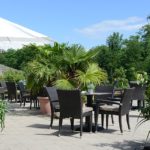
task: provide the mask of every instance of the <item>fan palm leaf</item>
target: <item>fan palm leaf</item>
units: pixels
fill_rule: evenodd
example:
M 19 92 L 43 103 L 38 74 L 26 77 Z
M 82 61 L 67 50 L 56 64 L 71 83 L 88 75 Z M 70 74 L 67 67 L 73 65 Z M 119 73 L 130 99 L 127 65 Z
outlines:
M 90 63 L 86 71 L 87 72 L 82 72 L 84 71 L 77 70 L 76 76 L 76 80 L 77 80 L 85 86 L 90 83 L 92 82 L 94 84 L 99 84 L 103 81 L 107 80 L 107 74 L 100 68 L 99 68 L 97 64 L 93 63 L 91 65 Z
M 69 80 L 65 79 L 60 79 L 55 82 L 55 86 L 60 89 L 74 89 L 75 88 L 71 83 Z

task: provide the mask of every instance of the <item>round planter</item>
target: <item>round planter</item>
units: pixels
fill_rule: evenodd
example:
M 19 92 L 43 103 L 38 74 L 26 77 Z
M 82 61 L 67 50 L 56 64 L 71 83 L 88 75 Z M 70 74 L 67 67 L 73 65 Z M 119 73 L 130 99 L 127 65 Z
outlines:
M 40 110 L 42 114 L 44 114 L 51 115 L 51 111 L 50 102 L 48 97 L 38 97 L 39 102 L 40 106 Z

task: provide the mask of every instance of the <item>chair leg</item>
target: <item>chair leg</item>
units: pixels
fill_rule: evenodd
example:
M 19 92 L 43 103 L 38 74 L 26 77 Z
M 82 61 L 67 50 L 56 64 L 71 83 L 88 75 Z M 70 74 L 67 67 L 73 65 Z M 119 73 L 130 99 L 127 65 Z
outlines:
M 37 100 L 36 98 L 36 105 L 38 109 L 40 107 L 39 102 L 38 98 Z
M 32 107 L 32 98 L 30 98 L 30 111 Z
M 15 101 L 17 104 L 17 99 L 18 99 L 17 95 L 15 95 Z
M 119 125 L 121 133 L 123 133 L 122 126 L 122 117 L 123 116 L 119 115 Z
M 126 118 L 129 131 L 130 129 L 130 125 L 129 118 L 129 114 L 126 114 Z
M 131 110 L 133 105 L 133 100 L 131 100 Z
M 70 118 L 71 126 L 71 130 L 74 130 L 74 118 Z
M 140 109 L 142 108 L 142 100 L 138 100 L 137 103 L 138 107 L 137 105 L 138 109 Z
M 34 108 L 38 109 L 39 105 L 38 107 L 38 99 L 37 98 L 33 98 L 34 106 Z
M 90 120 L 90 132 L 92 132 L 92 113 L 91 111 Z
M 50 124 L 50 128 L 52 128 L 54 115 L 54 114 L 53 110 L 51 113 L 51 117 L 50 115 L 51 119 Z
M 102 127 L 104 127 L 104 114 L 101 114 L 101 117 Z
M 20 101 L 20 106 L 22 106 L 22 101 L 23 101 L 21 96 Z
M 108 122 L 109 116 L 110 115 L 106 114 L 106 129 L 108 129 Z
M 111 116 L 112 124 L 114 124 L 114 119 L 112 114 Z
M 145 108 L 145 100 L 143 100 L 143 104 L 142 107 Z
M 80 137 L 82 137 L 83 127 L 83 117 L 81 117 L 80 120 Z
M 24 106 L 25 106 L 26 100 L 26 98 L 23 98 L 24 102 Z
M 60 136 L 60 132 L 62 127 L 62 122 L 63 120 L 60 116 L 59 121 L 59 129 L 58 136 Z
M 97 108 L 94 113 L 95 125 L 95 133 L 97 131 L 98 121 L 98 119 L 99 113 Z
M 145 108 L 145 100 L 143 98 L 142 103 L 142 108 Z

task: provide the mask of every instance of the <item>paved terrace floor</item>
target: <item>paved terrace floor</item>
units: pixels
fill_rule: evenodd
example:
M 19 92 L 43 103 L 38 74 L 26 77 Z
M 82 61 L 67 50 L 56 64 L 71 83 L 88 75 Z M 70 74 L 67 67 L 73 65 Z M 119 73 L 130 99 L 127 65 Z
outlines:
M 41 114 L 39 110 L 34 109 L 30 110 L 28 106 L 24 107 L 20 107 L 19 104 L 11 103 L 9 106 L 9 111 L 6 116 L 6 126 L 4 130 L 0 134 L 0 150 L 141 150 L 144 142 L 146 138 L 147 134 L 150 129 L 150 123 L 146 123 L 141 126 L 135 131 L 134 130 L 137 122 L 137 118 L 140 113 L 136 110 L 130 112 L 130 117 L 131 131 L 128 132 L 125 115 L 123 118 L 123 127 L 125 133 L 121 134 L 119 129 L 118 118 L 114 117 L 115 123 L 113 126 L 110 121 L 108 130 L 104 130 L 100 132 L 94 133 L 83 133 L 83 137 L 80 139 L 79 131 L 73 133 L 70 129 L 70 122 L 68 118 L 64 120 L 63 132 L 62 132 L 60 137 L 57 136 L 58 126 L 58 119 L 54 119 L 54 125 L 53 129 L 49 129 L 49 117 Z M 77 120 L 74 125 L 79 124 Z M 100 117 L 99 122 L 100 124 Z

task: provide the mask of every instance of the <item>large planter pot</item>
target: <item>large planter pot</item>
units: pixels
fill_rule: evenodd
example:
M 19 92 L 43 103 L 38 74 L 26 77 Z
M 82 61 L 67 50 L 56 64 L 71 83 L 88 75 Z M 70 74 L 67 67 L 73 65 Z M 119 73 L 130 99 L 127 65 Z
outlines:
M 38 97 L 39 102 L 40 106 L 40 110 L 42 114 L 44 114 L 51 115 L 51 111 L 50 102 L 48 97 Z

